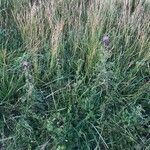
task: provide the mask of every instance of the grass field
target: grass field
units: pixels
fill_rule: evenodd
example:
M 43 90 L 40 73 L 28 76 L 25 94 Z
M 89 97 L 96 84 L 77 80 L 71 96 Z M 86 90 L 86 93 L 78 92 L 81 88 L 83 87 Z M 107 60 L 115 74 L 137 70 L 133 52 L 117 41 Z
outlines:
M 87 0 L 44 0 L 30 3 L 31 0 L 0 0 L 0 150 L 150 150 L 150 0 Z

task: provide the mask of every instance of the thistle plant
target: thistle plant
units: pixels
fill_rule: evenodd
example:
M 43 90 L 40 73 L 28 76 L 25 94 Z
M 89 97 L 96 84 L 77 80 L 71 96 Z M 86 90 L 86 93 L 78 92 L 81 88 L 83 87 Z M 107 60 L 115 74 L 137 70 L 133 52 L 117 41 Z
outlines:
M 22 67 L 24 74 L 25 79 L 25 83 L 24 88 L 26 92 L 24 102 L 27 102 L 27 105 L 31 105 L 33 100 L 33 90 L 34 92 L 33 78 L 31 74 L 30 65 L 30 63 L 29 62 L 25 60 L 25 61 L 22 62 Z

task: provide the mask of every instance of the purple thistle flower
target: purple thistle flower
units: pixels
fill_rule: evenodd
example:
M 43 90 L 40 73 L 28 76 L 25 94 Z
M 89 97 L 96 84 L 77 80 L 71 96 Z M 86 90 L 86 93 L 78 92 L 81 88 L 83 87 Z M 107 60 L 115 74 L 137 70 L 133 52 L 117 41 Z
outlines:
M 108 35 L 104 35 L 102 40 L 105 47 L 108 47 L 110 43 L 110 40 Z
M 29 62 L 25 61 L 22 62 L 23 70 L 27 70 L 29 67 Z

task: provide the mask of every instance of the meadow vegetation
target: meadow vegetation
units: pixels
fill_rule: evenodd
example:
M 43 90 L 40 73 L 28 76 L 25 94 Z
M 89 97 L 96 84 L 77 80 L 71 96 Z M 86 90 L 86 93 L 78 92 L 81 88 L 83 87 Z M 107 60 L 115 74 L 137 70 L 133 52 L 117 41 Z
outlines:
M 0 149 L 5 150 L 92 150 L 150 150 L 150 47 L 150 4 L 149 0 L 142 1 L 126 0 L 40 0 L 36 1 L 22 0 L 0 0 Z M 104 35 L 108 37 L 109 42 L 107 45 L 103 39 Z

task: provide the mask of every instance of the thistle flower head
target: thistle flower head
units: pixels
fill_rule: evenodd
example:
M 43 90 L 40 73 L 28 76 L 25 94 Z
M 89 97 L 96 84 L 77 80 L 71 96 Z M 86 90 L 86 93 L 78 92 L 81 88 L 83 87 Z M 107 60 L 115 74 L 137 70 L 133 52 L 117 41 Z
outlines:
M 23 70 L 27 70 L 29 67 L 29 62 L 25 61 L 23 61 L 22 64 Z
M 102 40 L 105 47 L 108 47 L 110 42 L 109 36 L 106 34 L 104 35 Z

